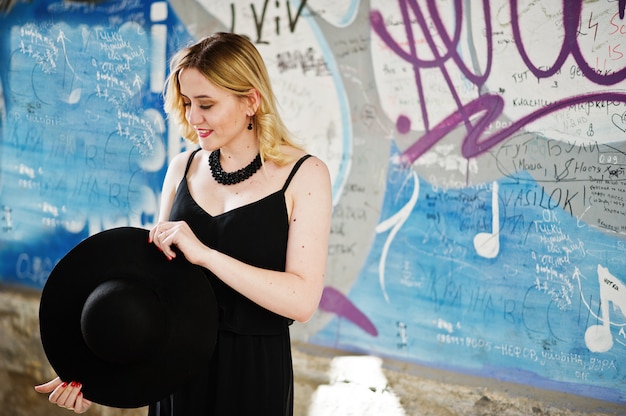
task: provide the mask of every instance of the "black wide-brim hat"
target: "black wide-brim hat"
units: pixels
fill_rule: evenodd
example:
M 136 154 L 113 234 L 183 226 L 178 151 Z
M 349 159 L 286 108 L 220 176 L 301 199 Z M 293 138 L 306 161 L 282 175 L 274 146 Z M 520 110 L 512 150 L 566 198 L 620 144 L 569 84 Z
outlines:
M 217 334 L 217 305 L 212 288 L 202 268 L 188 262 L 182 254 L 169 261 L 154 244 L 148 243 L 148 230 L 131 227 L 122 227 L 101 232 L 84 240 L 63 257 L 53 269 L 42 290 L 39 314 L 41 339 L 44 351 L 52 367 L 63 381 L 80 381 L 84 397 L 96 403 L 117 408 L 138 408 L 157 401 L 167 396 L 207 366 L 215 346 Z

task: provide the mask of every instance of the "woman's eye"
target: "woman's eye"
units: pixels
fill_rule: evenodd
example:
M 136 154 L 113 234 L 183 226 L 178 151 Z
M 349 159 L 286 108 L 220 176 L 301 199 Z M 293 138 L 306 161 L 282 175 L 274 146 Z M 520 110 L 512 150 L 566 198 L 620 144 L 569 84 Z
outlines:
M 203 110 L 207 110 L 211 108 L 212 106 L 212 104 L 199 104 L 198 107 Z M 183 106 L 186 107 L 191 107 L 192 105 L 193 104 L 189 101 L 183 101 Z

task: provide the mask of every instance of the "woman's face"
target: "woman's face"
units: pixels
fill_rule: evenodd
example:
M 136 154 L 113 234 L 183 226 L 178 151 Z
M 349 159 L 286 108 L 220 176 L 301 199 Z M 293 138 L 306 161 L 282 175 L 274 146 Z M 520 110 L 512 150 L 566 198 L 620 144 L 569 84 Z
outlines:
M 214 150 L 229 145 L 235 145 L 238 140 L 247 140 L 252 133 L 246 129 L 250 119 L 251 112 L 246 99 L 239 97 L 228 91 L 218 87 L 195 68 L 186 68 L 179 75 L 180 90 L 185 107 L 185 115 L 188 123 L 194 127 L 197 133 L 200 146 L 205 150 Z

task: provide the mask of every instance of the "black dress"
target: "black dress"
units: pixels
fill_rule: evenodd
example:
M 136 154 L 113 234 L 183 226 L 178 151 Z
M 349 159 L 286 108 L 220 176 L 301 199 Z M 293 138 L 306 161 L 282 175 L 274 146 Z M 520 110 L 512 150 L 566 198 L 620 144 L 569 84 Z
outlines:
M 289 328 L 293 321 L 278 315 L 258 305 L 232 289 L 207 270 L 207 275 L 213 287 L 219 308 L 219 327 L 216 347 L 209 366 L 201 371 L 199 376 L 170 396 L 149 406 L 149 416 L 293 415 L 293 374 Z M 191 155 L 173 203 L 169 220 L 185 220 L 199 239 L 205 244 L 223 253 L 249 264 L 270 270 L 285 271 L 285 265 L 289 223 L 284 194 L 291 180 L 303 161 L 311 155 L 304 156 L 296 163 L 282 189 L 259 200 L 216 216 L 210 215 L 199 206 L 190 195 L 185 176 L 197 151 Z

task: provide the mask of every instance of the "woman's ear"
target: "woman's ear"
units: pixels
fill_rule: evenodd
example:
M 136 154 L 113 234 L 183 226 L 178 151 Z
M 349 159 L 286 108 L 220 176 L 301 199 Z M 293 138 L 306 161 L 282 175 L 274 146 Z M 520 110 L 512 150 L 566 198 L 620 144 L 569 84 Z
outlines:
M 248 115 L 251 116 L 255 114 L 257 110 L 260 105 L 260 94 L 257 89 L 251 88 L 253 89 L 250 89 L 246 97 L 247 97 L 247 101 L 249 113 Z

